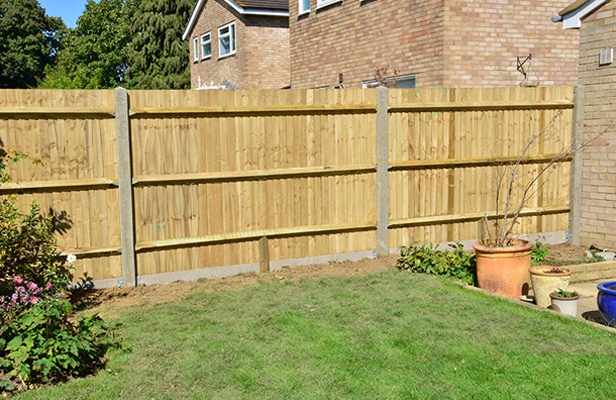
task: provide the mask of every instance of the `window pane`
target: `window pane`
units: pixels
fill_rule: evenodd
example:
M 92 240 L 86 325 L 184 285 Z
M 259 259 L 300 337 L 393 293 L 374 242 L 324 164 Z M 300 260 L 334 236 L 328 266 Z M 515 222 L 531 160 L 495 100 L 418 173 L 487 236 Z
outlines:
M 405 78 L 399 79 L 395 86 L 397 88 L 415 88 L 415 78 L 413 77 L 411 78 Z
M 221 37 L 220 40 L 221 55 L 225 55 L 231 52 L 230 44 L 230 40 L 229 36 L 225 36 L 227 37 Z
M 218 29 L 219 57 L 236 53 L 235 23 L 233 22 Z
M 210 44 L 209 42 L 202 45 L 202 57 L 207 57 L 211 55 L 211 42 Z
M 199 56 L 199 53 L 198 40 L 196 37 L 194 40 L 194 60 L 198 60 Z
M 308 11 L 310 8 L 310 0 L 300 0 L 300 12 Z

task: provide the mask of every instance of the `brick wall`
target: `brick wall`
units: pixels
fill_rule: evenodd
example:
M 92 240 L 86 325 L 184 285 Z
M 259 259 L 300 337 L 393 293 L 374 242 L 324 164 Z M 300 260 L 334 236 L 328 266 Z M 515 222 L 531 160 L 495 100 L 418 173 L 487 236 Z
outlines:
M 572 2 L 570 0 L 533 1 L 523 0 L 447 0 L 445 4 L 445 43 L 444 54 L 446 69 L 444 87 L 476 87 L 517 86 L 524 78 L 516 69 L 517 55 L 523 59 L 532 54 L 532 69 L 528 80 L 539 80 L 542 86 L 569 86 L 576 85 L 579 44 L 578 30 L 563 30 L 561 23 L 552 23 L 550 19 Z M 528 71 L 528 62 L 524 68 Z
M 581 240 L 584 245 L 594 243 L 599 247 L 616 249 L 616 136 L 614 124 L 616 120 L 616 61 L 609 65 L 599 66 L 599 55 L 602 48 L 616 48 L 616 2 L 610 2 L 583 21 L 580 31 L 580 47 L 579 82 L 584 85 L 585 93 L 584 120 L 587 135 L 594 135 L 607 129 L 604 135 L 583 152 L 581 215 Z
M 361 81 L 373 80 L 376 67 L 388 64 L 398 69 L 402 75 L 413 73 L 417 75 L 416 87 L 442 86 L 443 0 L 404 1 L 396 0 L 347 0 L 317 10 L 317 0 L 311 0 L 310 14 L 298 16 L 298 0 L 290 0 L 291 81 L 293 88 L 310 88 L 326 86 L 332 87 L 338 84 L 338 74 L 344 74 L 344 87 L 361 87 Z
M 199 76 L 203 84 L 212 82 L 219 84 L 226 80 L 239 87 L 245 85 L 244 71 L 246 66 L 245 37 L 245 27 L 240 15 L 222 1 L 206 1 L 199 18 L 190 36 L 191 88 L 197 88 Z M 236 21 L 236 41 L 237 51 L 235 55 L 219 59 L 218 38 L 218 28 L 232 21 Z M 211 58 L 194 62 L 194 50 L 193 39 L 207 32 L 211 32 L 212 48 Z
M 247 63 L 248 67 L 246 73 L 247 89 L 277 89 L 290 85 L 290 60 L 289 37 L 289 21 L 287 17 L 281 18 L 248 16 L 246 20 L 246 39 Z
M 540 80 L 542 85 L 573 85 L 577 82 L 578 32 L 564 29 L 549 20 L 569 4 L 570 0 L 537 1 L 517 0 L 412 0 L 347 0 L 316 11 L 317 0 L 311 0 L 310 14 L 298 16 L 298 0 L 290 0 L 291 81 L 294 88 L 306 88 L 337 85 L 339 72 L 344 74 L 345 87 L 359 87 L 363 81 L 373 78 L 375 66 L 387 64 L 399 69 L 401 74 L 416 74 L 416 87 L 474 87 L 517 86 L 523 76 L 516 71 L 516 57 L 532 53 L 533 77 Z
M 288 19 L 284 18 L 264 16 L 242 16 L 221 0 L 206 1 L 199 18 L 189 39 L 191 67 L 191 88 L 197 88 L 200 76 L 202 84 L 213 82 L 217 85 L 226 80 L 241 89 L 258 89 L 279 88 L 289 84 Z M 218 36 L 218 28 L 233 21 L 236 23 L 236 49 L 236 54 L 219 59 Z M 211 33 L 212 53 L 210 58 L 194 62 L 194 48 L 193 39 L 207 32 Z

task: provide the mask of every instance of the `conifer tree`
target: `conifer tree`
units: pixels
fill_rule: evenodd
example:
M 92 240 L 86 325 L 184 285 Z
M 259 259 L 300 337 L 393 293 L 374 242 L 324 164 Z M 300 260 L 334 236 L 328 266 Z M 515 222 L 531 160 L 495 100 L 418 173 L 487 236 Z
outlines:
M 182 40 L 182 35 L 195 2 L 194 0 L 134 0 L 134 15 L 131 25 L 131 42 L 127 45 L 128 62 L 129 66 L 126 78 L 128 87 L 139 89 L 185 89 L 190 88 L 189 51 L 188 44 Z

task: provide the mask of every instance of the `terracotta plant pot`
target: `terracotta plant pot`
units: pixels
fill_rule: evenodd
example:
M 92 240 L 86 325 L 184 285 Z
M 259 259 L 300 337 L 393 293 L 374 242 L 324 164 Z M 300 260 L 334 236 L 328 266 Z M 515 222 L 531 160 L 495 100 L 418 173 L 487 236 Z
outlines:
M 555 292 L 550 293 L 551 307 L 549 308 L 555 309 L 561 313 L 575 317 L 577 317 L 578 307 L 579 300 L 580 296 L 579 294 L 573 297 L 559 297 Z
M 571 270 L 563 267 L 547 266 L 538 266 L 529 268 L 530 277 L 536 305 L 546 308 L 551 304 L 550 299 L 550 293 L 554 292 L 558 289 L 566 290 L 570 281 Z
M 484 241 L 476 242 L 473 246 L 476 254 L 477 266 L 477 276 L 478 286 L 483 289 L 517 299 L 528 293 L 529 285 L 529 275 L 528 271 L 531 261 L 531 250 L 534 245 L 531 241 L 517 239 L 512 240 L 513 245 L 505 247 L 491 247 L 483 245 Z

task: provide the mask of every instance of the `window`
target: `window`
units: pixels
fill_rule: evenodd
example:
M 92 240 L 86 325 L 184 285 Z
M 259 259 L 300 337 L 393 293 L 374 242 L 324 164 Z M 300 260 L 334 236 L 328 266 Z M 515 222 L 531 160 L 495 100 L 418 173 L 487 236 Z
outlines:
M 198 38 L 194 38 L 193 40 L 194 44 L 194 60 L 196 63 L 199 59 L 199 51 Z
M 320 8 L 331 5 L 332 4 L 340 3 L 343 1 L 341 0 L 317 0 L 317 8 Z
M 415 88 L 415 75 L 406 75 L 404 76 L 399 76 L 395 78 L 393 77 L 387 78 L 383 80 L 384 86 L 395 88 Z M 379 86 L 378 82 L 373 80 L 374 81 L 366 81 L 362 83 L 362 88 L 373 88 Z M 395 86 L 393 83 L 395 80 Z
M 219 47 L 219 58 L 221 58 L 230 55 L 235 54 L 236 50 L 235 22 L 231 23 L 218 28 Z
M 306 14 L 304 13 L 309 13 L 310 9 L 310 0 L 299 0 L 299 15 Z
M 201 36 L 201 59 L 205 59 L 211 57 L 211 36 L 210 32 L 206 33 Z

